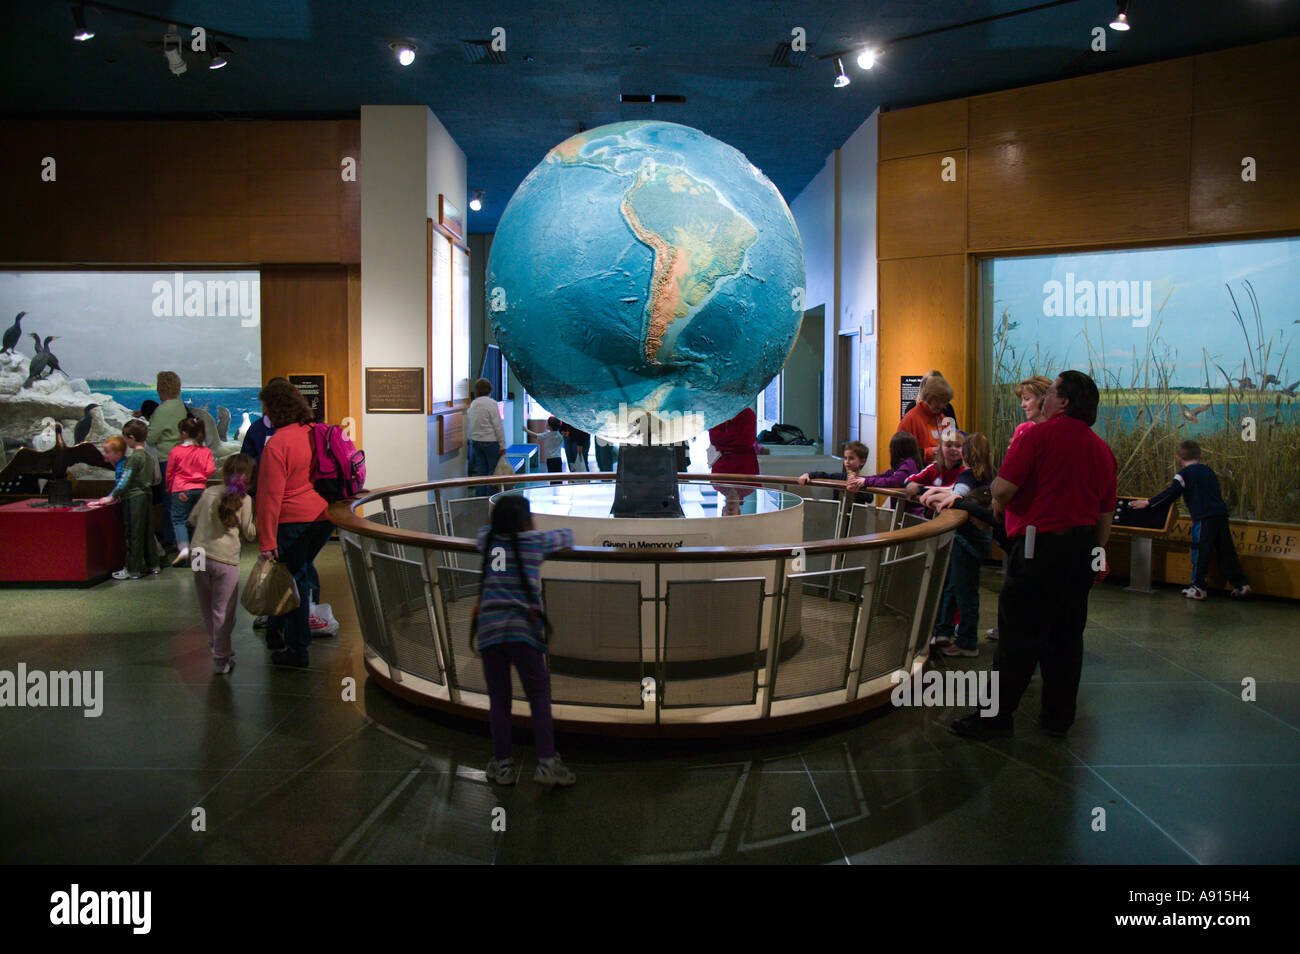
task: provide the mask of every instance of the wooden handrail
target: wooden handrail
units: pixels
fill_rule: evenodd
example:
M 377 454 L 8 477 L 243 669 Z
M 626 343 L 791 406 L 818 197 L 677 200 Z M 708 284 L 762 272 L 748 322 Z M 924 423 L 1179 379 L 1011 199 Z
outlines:
M 548 560 L 613 563 L 682 563 L 757 560 L 789 557 L 796 548 L 809 556 L 888 547 L 937 536 L 959 527 L 968 518 L 965 512 L 951 507 L 926 523 L 897 530 L 843 538 L 741 547 L 684 547 L 671 550 L 645 550 L 578 546 L 549 555 Z M 342 529 L 395 544 L 468 553 L 478 553 L 474 540 L 394 528 L 357 516 L 355 508 L 394 496 L 469 486 L 526 483 L 591 481 L 612 479 L 613 473 L 585 472 L 580 473 L 485 476 L 389 486 L 330 504 L 328 518 Z M 702 474 L 678 474 L 679 481 L 791 485 L 798 485 L 798 478 L 770 475 Z M 846 490 L 845 481 L 813 480 L 807 485 Z M 903 499 L 902 490 L 868 488 L 869 492 Z

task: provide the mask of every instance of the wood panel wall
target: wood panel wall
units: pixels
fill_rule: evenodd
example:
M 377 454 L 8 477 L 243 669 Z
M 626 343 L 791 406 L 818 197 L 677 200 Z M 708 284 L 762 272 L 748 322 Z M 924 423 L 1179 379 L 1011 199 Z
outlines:
M 116 264 L 331 263 L 360 264 L 360 184 L 342 180 L 340 163 L 345 155 L 360 159 L 360 120 L 318 121 L 198 121 L 194 122 L 69 120 L 65 121 L 7 121 L 0 125 L 0 178 L 7 207 L 0 225 L 0 261 L 12 263 L 93 263 Z M 42 181 L 45 157 L 54 159 L 55 181 Z
M 900 376 L 941 368 L 957 389 L 956 409 L 962 425 L 984 429 L 975 392 L 979 341 L 973 287 L 981 256 L 1199 241 L 1300 232 L 1300 38 L 1289 39 L 881 114 L 878 183 L 880 446 L 886 446 L 898 422 L 884 410 L 898 406 Z M 940 161 L 949 155 L 956 159 L 956 182 L 939 176 Z M 1256 159 L 1257 181 L 1242 182 L 1242 158 Z

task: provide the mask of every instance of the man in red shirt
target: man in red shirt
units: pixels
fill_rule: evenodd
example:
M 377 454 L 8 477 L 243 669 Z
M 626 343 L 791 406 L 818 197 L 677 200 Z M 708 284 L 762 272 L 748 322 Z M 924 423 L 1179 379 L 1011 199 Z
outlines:
M 1004 510 L 1009 547 L 1007 576 L 999 599 L 1000 639 L 993 666 L 998 678 L 998 708 L 966 716 L 950 726 L 955 733 L 972 739 L 1013 735 L 1013 715 L 1036 667 L 1041 668 L 1043 681 L 1040 726 L 1051 735 L 1062 738 L 1074 721 L 1090 588 L 1098 574 L 1093 568 L 1098 550 L 1107 544 L 1116 500 L 1116 460 L 1109 446 L 1091 429 L 1096 417 L 1100 394 L 1089 376 L 1074 370 L 1063 372 L 1044 395 L 1043 410 L 1048 420 L 1027 431 L 1012 445 L 991 488 L 997 510 Z

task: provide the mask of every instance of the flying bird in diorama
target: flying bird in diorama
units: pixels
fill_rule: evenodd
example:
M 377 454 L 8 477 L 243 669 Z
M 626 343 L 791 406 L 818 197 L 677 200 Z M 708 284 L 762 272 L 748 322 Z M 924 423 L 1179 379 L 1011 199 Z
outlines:
M 0 486 L 20 482 L 25 478 L 42 478 L 47 480 L 48 506 L 73 506 L 71 482 L 67 477 L 67 469 L 76 464 L 87 464 L 98 468 L 112 469 L 94 443 L 84 442 L 69 446 L 64 443 L 61 424 L 54 423 L 54 446 L 48 450 L 40 451 L 29 448 L 20 448 L 0 473 Z
M 6 329 L 3 334 L 2 345 L 0 348 L 0 353 L 10 352 L 14 352 L 21 337 L 21 320 L 26 315 L 26 311 L 18 313 L 12 326 Z
M 1208 404 L 1202 405 L 1192 409 L 1187 408 L 1181 401 L 1177 403 L 1180 409 L 1181 415 L 1186 421 L 1193 423 L 1197 422 L 1202 413 L 1212 409 L 1212 405 Z
M 51 373 L 56 370 L 67 375 L 61 368 L 57 358 L 49 349 L 49 342 L 56 339 L 60 336 L 47 336 L 42 343 L 38 335 L 34 333 L 29 333 L 35 343 L 37 354 L 32 358 L 29 369 L 29 376 L 22 386 L 25 388 L 30 387 L 33 382 L 44 375 L 47 370 Z

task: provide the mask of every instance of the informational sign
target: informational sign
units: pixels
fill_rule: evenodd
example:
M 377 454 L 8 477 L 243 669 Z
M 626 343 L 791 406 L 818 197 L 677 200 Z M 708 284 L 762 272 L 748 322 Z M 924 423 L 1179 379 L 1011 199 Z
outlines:
M 920 386 L 924 375 L 903 375 L 900 379 L 900 418 L 906 413 L 909 403 L 913 401 L 919 401 Z
M 289 373 L 287 377 L 290 383 L 297 388 L 307 402 L 312 411 L 314 419 L 318 424 L 327 422 L 325 398 L 325 387 L 326 375 L 322 373 L 312 373 Z
M 671 551 L 683 547 L 708 546 L 711 538 L 706 534 L 689 534 L 683 533 L 666 536 L 651 534 L 600 534 L 595 545 L 605 548 Z
M 366 413 L 424 413 L 424 368 L 371 368 L 365 368 Z

